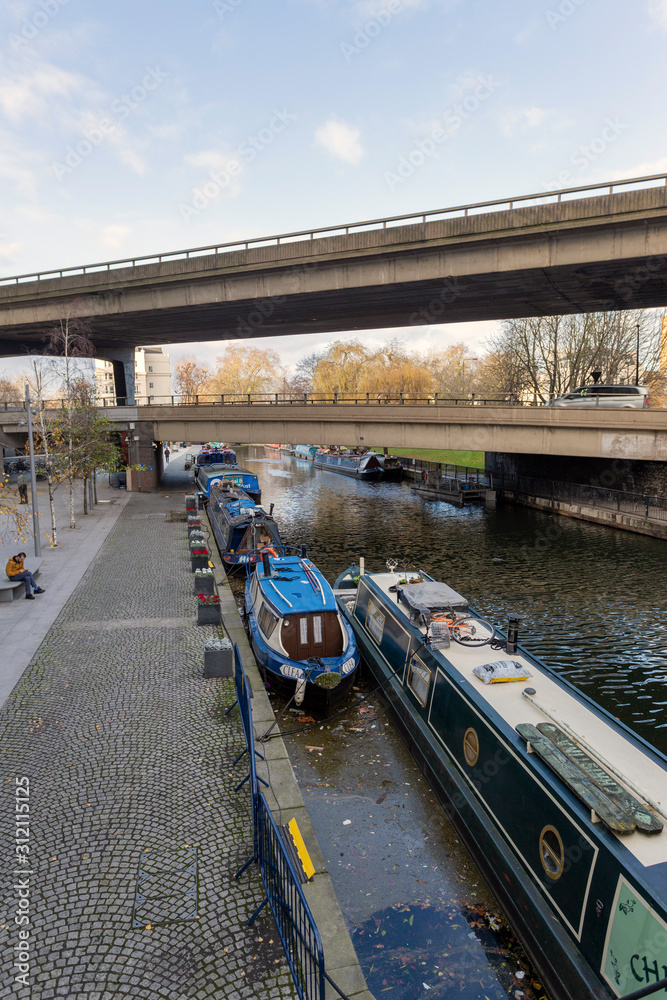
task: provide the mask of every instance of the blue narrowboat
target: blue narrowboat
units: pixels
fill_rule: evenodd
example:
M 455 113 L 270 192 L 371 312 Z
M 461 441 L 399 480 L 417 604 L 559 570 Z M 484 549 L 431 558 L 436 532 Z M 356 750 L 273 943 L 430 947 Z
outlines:
M 201 467 L 224 464 L 237 465 L 237 458 L 236 453 L 232 449 L 222 445 L 205 445 L 196 456 L 195 465 L 195 471 Z
M 281 694 L 308 708 L 328 715 L 344 698 L 351 688 L 359 663 L 359 656 L 353 630 L 338 610 L 331 586 L 306 555 L 304 546 L 299 550 L 283 545 L 275 545 L 248 554 L 245 608 L 253 653 L 266 682 Z
M 256 503 L 261 502 L 261 491 L 257 476 L 246 469 L 236 465 L 224 463 L 220 464 L 203 465 L 197 468 L 195 479 L 196 484 L 200 492 L 204 494 L 206 501 L 210 499 L 212 489 L 225 483 L 240 488 Z
M 295 446 L 294 451 L 294 457 L 309 461 L 313 461 L 319 447 L 315 445 L 302 445 L 300 444 Z
M 281 539 L 277 525 L 272 515 L 273 503 L 268 513 L 258 505 L 241 489 L 228 483 L 223 483 L 212 487 L 208 507 L 208 515 L 225 568 L 231 573 L 247 563 L 248 553 L 266 546 L 281 545 Z
M 361 454 L 356 452 L 342 452 L 332 449 L 318 449 L 314 458 L 314 463 L 316 468 L 333 472 L 366 481 L 375 481 L 382 478 L 383 471 L 377 456 L 371 452 Z
M 506 637 L 473 612 L 464 597 L 422 572 L 398 577 L 394 572 L 366 573 L 356 565 L 337 578 L 335 589 L 339 608 L 355 632 L 361 653 L 382 688 L 402 734 L 496 896 L 539 973 L 551 1000 L 622 997 L 653 988 L 662 980 L 661 997 L 667 982 L 667 761 L 665 757 L 516 642 L 517 619 L 511 620 Z

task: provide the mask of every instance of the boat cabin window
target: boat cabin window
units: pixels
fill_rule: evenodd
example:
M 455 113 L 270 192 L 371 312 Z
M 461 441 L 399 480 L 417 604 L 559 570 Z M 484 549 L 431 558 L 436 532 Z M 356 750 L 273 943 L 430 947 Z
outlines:
M 385 617 L 375 604 L 369 600 L 368 605 L 366 619 L 366 627 L 370 633 L 379 645 L 381 643 L 385 622 Z
M 540 834 L 539 843 L 540 860 L 547 876 L 554 881 L 559 879 L 564 869 L 564 849 L 561 837 L 557 830 L 552 826 L 545 826 Z
M 258 584 L 256 572 L 253 576 L 250 589 L 251 595 L 251 602 L 253 606 L 256 606 L 258 594 Z
M 334 610 L 317 614 L 295 614 L 283 620 L 281 631 L 281 642 L 288 656 L 293 659 L 302 660 L 312 656 L 329 657 L 340 656 L 343 651 L 343 635 L 338 615 Z
M 258 623 L 261 629 L 267 638 L 270 638 L 276 626 L 278 619 L 275 615 L 273 615 L 266 605 L 262 603 L 258 616 Z
M 408 686 L 422 706 L 425 706 L 427 701 L 431 676 L 431 670 L 415 655 L 412 656 L 408 670 L 407 681 Z

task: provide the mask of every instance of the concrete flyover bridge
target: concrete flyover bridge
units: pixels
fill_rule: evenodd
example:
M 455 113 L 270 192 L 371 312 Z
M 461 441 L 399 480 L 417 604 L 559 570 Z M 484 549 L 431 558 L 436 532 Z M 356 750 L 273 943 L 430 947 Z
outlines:
M 667 174 L 663 174 L 416 213 L 128 259 L 116 260 L 0 279 L 0 357 L 42 350 L 45 329 L 69 312 L 90 322 L 97 355 L 115 362 L 116 395 L 133 399 L 134 346 L 290 334 L 367 329 L 667 305 Z

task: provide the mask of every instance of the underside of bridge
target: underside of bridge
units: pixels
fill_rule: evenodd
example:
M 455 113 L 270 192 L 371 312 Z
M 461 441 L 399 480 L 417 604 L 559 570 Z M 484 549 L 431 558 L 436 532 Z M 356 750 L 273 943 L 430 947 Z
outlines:
M 82 272 L 0 285 L 0 355 L 42 350 L 45 330 L 64 315 L 78 316 L 88 321 L 99 356 L 144 345 L 372 329 L 621 309 L 667 307 L 667 190 L 666 186 L 591 198 L 299 241 L 115 267 L 95 266 Z

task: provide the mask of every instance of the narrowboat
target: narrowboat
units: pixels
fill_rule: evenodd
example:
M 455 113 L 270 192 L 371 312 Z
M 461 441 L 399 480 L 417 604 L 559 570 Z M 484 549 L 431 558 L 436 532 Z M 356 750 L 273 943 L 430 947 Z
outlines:
M 382 478 L 383 471 L 377 456 L 373 452 L 363 453 L 341 451 L 330 449 L 318 449 L 314 458 L 314 463 L 316 468 L 341 474 L 361 480 L 376 481 Z
M 464 597 L 424 573 L 364 572 L 363 566 L 350 567 L 335 583 L 338 606 L 357 636 L 361 653 L 383 690 L 399 729 L 496 896 L 534 964 L 550 999 L 625 997 L 651 988 L 667 975 L 667 758 L 517 643 L 518 618 L 511 616 L 506 636 L 475 614 Z
M 280 456 L 281 450 L 281 445 L 274 443 L 272 444 L 264 444 L 265 452 Z
M 331 586 L 306 555 L 305 545 L 298 549 L 283 545 L 273 545 L 247 554 L 245 608 L 252 649 L 265 681 L 274 689 L 297 704 L 327 715 L 341 703 L 351 688 L 359 663 L 357 645 L 352 628 L 338 610 Z
M 207 512 L 225 568 L 230 574 L 247 563 L 247 553 L 266 546 L 281 545 L 281 540 L 278 527 L 273 517 L 273 503 L 268 513 L 258 505 L 239 487 L 224 482 L 212 487 Z
M 318 450 L 318 446 L 314 445 L 302 445 L 300 444 L 295 446 L 294 451 L 294 457 L 309 461 L 313 461 Z
M 205 500 L 209 500 L 212 488 L 225 483 L 239 488 L 245 492 L 254 502 L 259 503 L 261 499 L 261 491 L 257 476 L 241 466 L 224 463 L 220 464 L 202 465 L 196 470 L 195 481 L 200 492 L 204 494 Z
M 382 481 L 400 481 L 403 476 L 403 468 L 401 460 L 398 456 L 375 453 L 382 468 Z
M 232 449 L 222 445 L 205 445 L 200 451 L 196 457 L 195 464 L 195 473 L 201 467 L 224 464 L 237 465 L 237 458 L 236 453 Z

